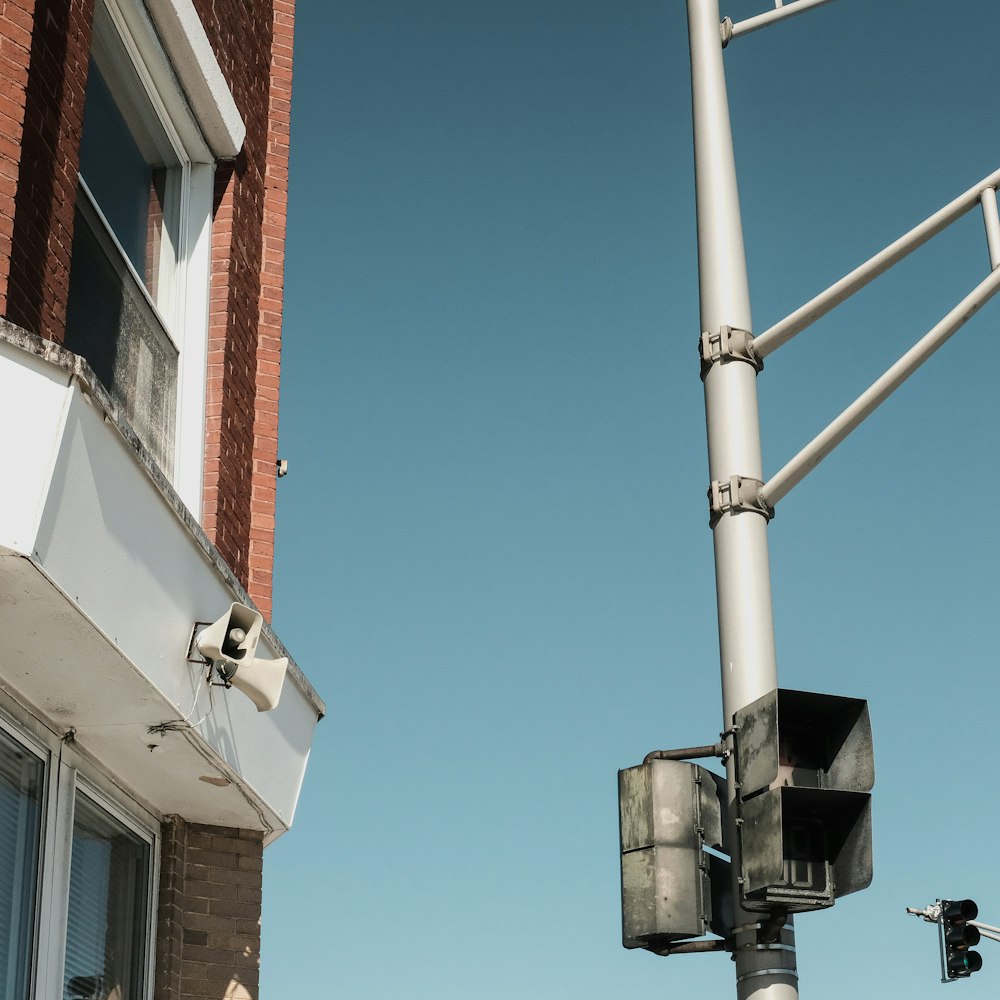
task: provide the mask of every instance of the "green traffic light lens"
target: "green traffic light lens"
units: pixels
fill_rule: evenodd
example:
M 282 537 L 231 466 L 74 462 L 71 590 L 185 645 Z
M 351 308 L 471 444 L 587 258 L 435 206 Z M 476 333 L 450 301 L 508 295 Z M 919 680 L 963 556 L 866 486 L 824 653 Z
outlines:
M 947 960 L 948 975 L 952 978 L 968 977 L 982 968 L 982 959 L 979 953 L 974 951 L 969 951 L 950 955 Z

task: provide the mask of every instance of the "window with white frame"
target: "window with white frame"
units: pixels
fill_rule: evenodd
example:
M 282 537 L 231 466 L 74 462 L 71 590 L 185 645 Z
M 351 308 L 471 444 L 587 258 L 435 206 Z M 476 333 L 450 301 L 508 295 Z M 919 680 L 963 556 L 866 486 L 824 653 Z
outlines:
M 80 177 L 72 253 L 65 345 L 86 359 L 133 429 L 195 515 L 200 508 L 213 161 L 140 0 L 101 0 L 96 4 L 80 154 Z
M 28 1000 L 31 983 L 35 902 L 38 879 L 44 762 L 0 729 L 0 995 L 11 1000 Z
M 6 1000 L 28 1000 L 32 997 L 59 997 L 63 1000 L 149 1000 L 153 992 L 152 966 L 157 838 L 153 822 L 142 823 L 80 777 L 79 764 L 67 767 L 54 736 L 46 746 L 3 722 L 0 726 L 0 995 Z
M 66 1000 L 88 1000 L 92 997 L 140 1000 L 145 980 L 150 857 L 150 844 L 78 789 L 74 809 L 65 957 L 63 981 Z

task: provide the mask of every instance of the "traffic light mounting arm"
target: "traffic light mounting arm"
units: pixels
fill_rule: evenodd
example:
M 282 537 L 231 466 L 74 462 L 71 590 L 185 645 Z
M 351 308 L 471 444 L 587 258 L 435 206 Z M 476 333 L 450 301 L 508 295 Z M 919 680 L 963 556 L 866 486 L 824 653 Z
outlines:
M 967 922 L 972 926 L 976 927 L 980 932 L 982 937 L 987 938 L 991 940 L 1000 942 L 1000 928 L 985 924 L 976 920 L 972 920 Z

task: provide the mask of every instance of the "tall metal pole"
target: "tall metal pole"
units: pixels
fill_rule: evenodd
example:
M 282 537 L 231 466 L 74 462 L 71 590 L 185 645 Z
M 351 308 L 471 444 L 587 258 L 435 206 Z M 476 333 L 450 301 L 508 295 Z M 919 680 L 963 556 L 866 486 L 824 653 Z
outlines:
M 731 727 L 734 713 L 777 686 L 765 513 L 740 507 L 735 477 L 762 481 L 762 471 L 756 387 L 757 368 L 744 358 L 723 355 L 707 364 L 704 379 L 710 476 L 711 482 L 730 486 L 729 504 L 713 520 L 722 683 L 724 731 Z M 724 328 L 751 333 L 751 312 L 723 58 L 718 0 L 687 0 L 691 59 L 702 333 L 720 337 Z M 735 836 L 729 836 L 733 854 L 735 953 L 738 1000 L 798 1000 L 793 937 L 789 925 L 773 945 L 760 941 L 757 931 L 759 917 L 740 908 L 737 880 L 740 867 Z M 727 763 L 730 817 L 735 817 L 735 771 L 732 756 Z

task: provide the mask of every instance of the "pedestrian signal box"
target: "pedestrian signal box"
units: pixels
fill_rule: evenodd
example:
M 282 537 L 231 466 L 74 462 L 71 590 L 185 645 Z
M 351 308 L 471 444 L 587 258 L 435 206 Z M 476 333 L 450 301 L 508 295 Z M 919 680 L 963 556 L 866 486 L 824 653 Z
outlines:
M 722 810 L 725 799 L 725 779 L 701 766 L 682 761 L 654 760 L 619 772 L 623 944 L 627 948 L 643 948 L 656 952 L 664 951 L 671 942 L 703 936 L 711 930 L 725 937 L 731 898 L 729 861 L 706 852 L 704 848 L 723 848 Z
M 738 788 L 737 802 L 742 906 L 751 911 L 768 911 L 780 906 L 794 913 L 832 906 L 837 897 L 866 888 L 872 879 L 871 795 L 874 779 L 873 744 L 866 700 L 781 689 L 776 689 L 734 714 L 734 740 Z

